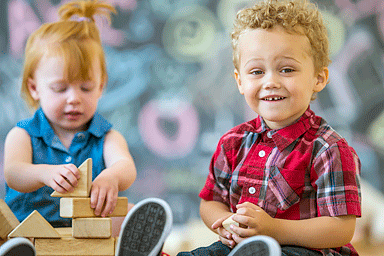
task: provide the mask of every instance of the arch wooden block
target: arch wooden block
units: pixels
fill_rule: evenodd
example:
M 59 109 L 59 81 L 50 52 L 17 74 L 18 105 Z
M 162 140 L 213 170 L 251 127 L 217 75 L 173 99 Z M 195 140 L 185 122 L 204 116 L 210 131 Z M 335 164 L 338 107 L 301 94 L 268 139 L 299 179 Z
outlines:
M 84 198 L 72 197 L 62 197 L 60 200 L 60 216 L 63 218 L 86 218 L 101 217 L 94 214 L 94 209 L 91 208 L 90 203 L 90 197 Z M 128 209 L 128 199 L 125 197 L 117 197 L 117 203 L 115 209 L 113 213 L 107 215 L 107 217 L 122 217 L 127 215 Z
M 51 195 L 53 197 L 89 197 L 90 193 L 91 186 L 92 180 L 92 160 L 93 159 L 89 158 L 83 162 L 78 168 L 80 172 L 80 177 L 78 181 L 78 185 L 75 188 L 73 192 L 69 193 L 65 193 L 65 194 L 56 192 L 55 190 Z
M 232 216 L 234 215 L 231 216 L 224 221 L 222 222 L 222 226 L 228 231 L 233 234 L 234 232 L 230 229 L 230 225 L 234 224 L 233 225 L 239 226 L 239 223 L 238 223 L 232 219 Z
M 31 214 L 12 231 L 8 236 L 10 238 L 18 237 L 37 238 L 60 238 L 60 235 L 51 225 L 38 211 L 34 210 Z
M 6 240 L 9 233 L 21 223 L 19 221 L 9 207 L 2 198 L 1 200 L 0 198 L 0 240 Z

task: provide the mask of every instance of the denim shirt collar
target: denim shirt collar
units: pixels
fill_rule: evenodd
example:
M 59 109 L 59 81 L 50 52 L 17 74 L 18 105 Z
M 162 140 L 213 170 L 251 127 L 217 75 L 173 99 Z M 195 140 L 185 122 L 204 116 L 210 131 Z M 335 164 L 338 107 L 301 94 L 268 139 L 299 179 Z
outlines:
M 62 144 L 52 128 L 49 122 L 41 108 L 39 108 L 35 113 L 34 117 L 32 119 L 32 123 L 33 123 L 30 127 L 30 135 L 37 137 L 42 137 L 45 143 L 50 146 L 64 151 L 68 151 Z M 112 125 L 97 112 L 96 112 L 94 116 L 90 122 L 89 128 L 85 131 L 78 132 L 75 136 L 73 140 L 75 140 L 79 138 L 83 139 L 87 139 L 91 135 L 98 137 L 102 136 L 111 129 Z

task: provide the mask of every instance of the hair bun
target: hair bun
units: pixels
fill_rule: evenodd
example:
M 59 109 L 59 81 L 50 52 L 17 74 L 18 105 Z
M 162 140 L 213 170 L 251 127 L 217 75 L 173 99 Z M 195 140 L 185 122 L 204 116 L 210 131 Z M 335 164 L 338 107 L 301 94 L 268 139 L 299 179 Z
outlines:
M 116 13 L 115 8 L 109 4 L 104 2 L 100 2 L 99 0 L 82 0 L 80 1 L 75 1 L 65 4 L 61 6 L 58 12 L 61 21 L 73 20 L 79 22 L 83 21 L 94 22 L 94 15 L 100 15 L 106 17 L 110 23 L 110 13 Z

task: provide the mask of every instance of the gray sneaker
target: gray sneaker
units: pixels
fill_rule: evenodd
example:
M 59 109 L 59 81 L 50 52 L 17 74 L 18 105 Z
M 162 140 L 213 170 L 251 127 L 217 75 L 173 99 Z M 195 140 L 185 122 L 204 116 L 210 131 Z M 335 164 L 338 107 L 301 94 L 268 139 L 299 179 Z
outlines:
M 25 238 L 21 237 L 16 237 L 18 238 L 13 238 L 4 243 L 0 248 L 0 256 L 35 256 L 36 252 L 34 247 L 31 241 Z
M 237 245 L 231 252 L 228 256 L 281 256 L 281 248 L 277 241 L 271 237 L 265 236 L 256 236 L 246 239 Z
M 156 198 L 149 198 L 139 202 L 129 211 L 122 224 L 118 242 L 116 249 L 116 256 L 126 256 L 130 255 L 145 256 L 155 256 L 160 255 L 164 243 L 171 230 L 173 220 L 171 208 L 164 200 Z

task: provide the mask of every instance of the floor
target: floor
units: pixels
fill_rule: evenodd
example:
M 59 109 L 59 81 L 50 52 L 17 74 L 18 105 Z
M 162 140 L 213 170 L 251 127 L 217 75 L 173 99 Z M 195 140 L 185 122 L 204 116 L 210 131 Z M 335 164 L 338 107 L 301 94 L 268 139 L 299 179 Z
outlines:
M 174 226 L 171 233 L 168 238 L 164 246 L 164 251 L 172 256 L 175 256 L 178 252 L 183 251 L 189 251 L 194 249 L 198 247 L 207 246 L 218 240 L 218 236 L 214 233 L 209 230 L 200 220 L 196 220 L 183 227 Z M 353 241 L 353 244 L 360 256 L 384 256 L 384 243 L 376 243 L 374 244 L 368 241 L 362 236 L 362 238 L 358 240 Z

